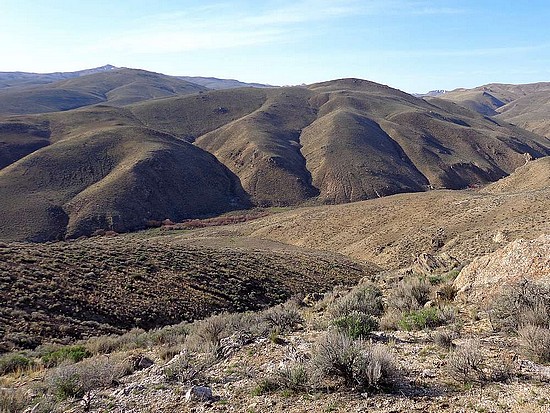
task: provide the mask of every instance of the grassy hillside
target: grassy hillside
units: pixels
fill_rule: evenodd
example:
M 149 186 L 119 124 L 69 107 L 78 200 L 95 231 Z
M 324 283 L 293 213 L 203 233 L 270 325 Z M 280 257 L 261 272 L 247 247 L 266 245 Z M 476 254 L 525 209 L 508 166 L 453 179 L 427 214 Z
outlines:
M 258 243 L 253 247 L 197 247 L 180 240 L 177 235 L 153 236 L 144 237 L 127 235 L 115 237 L 102 237 L 65 243 L 29 244 L 0 244 L 0 299 L 3 304 L 0 309 L 0 351 L 14 346 L 32 347 L 45 340 L 59 339 L 64 340 L 123 331 L 135 327 L 149 328 L 204 317 L 216 312 L 254 310 L 287 300 L 292 294 L 327 291 L 332 285 L 356 283 L 361 277 L 375 272 L 375 266 L 362 266 L 335 254 L 322 253 L 266 243 Z

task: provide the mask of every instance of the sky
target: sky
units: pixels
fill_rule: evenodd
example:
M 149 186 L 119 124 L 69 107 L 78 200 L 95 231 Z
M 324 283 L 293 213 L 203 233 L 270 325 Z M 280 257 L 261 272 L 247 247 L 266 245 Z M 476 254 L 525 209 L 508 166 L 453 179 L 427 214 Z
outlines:
M 110 64 L 120 67 L 139 68 L 171 75 L 210 76 L 277 85 L 293 85 L 349 77 L 361 78 L 385 84 L 412 93 L 440 89 L 450 90 L 460 87 L 473 87 L 488 83 L 527 83 L 550 80 L 550 0 L 292 0 L 213 0 L 193 1 L 175 0 L 0 0 L 0 71 L 21 71 L 40 72 L 73 71 Z

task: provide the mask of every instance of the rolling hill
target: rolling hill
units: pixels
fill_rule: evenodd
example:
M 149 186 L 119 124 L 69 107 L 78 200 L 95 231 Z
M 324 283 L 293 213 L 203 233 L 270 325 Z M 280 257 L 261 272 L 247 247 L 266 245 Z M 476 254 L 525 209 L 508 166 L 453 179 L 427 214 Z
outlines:
M 550 122 L 547 115 L 550 109 L 550 83 L 546 82 L 516 85 L 504 84 L 490 84 L 471 89 L 457 89 L 439 96 L 439 98 L 452 101 L 462 106 L 487 116 L 492 116 L 496 119 L 514 124 L 530 131 L 546 137 L 550 137 Z
M 541 235 L 550 233 L 550 198 L 549 157 L 529 162 L 508 176 L 479 190 L 462 190 L 458 191 L 438 190 L 420 193 L 399 194 L 382 198 L 340 205 L 304 207 L 237 225 L 199 229 L 184 233 L 180 236 L 199 245 L 219 245 L 230 240 L 234 243 L 240 240 L 269 240 L 296 246 L 340 253 L 356 260 L 374 263 L 385 269 L 396 270 L 412 266 L 419 255 L 429 253 L 434 255 L 449 254 L 464 264 L 481 255 L 494 251 L 504 243 L 520 238 L 532 239 Z
M 36 73 L 28 72 L 0 72 L 0 90 L 9 88 L 13 88 L 34 86 L 57 82 L 58 81 L 87 75 L 91 74 L 104 72 L 117 69 L 116 67 L 108 64 L 100 67 L 94 68 L 71 72 Z
M 141 70 L 123 68 L 107 70 L 46 84 L 28 87 L 16 87 L 0 90 L 0 114 L 26 114 L 62 111 L 102 103 L 106 103 L 116 106 L 120 106 L 145 100 L 182 94 L 196 93 L 207 89 L 202 86 L 173 77 Z
M 506 176 L 525 162 L 525 153 L 535 159 L 550 154 L 550 142 L 545 138 L 465 109 L 446 100 L 438 99 L 428 102 L 389 87 L 358 79 L 343 79 L 315 84 L 306 87 L 244 88 L 210 91 L 182 95 L 188 88 L 181 80 L 141 71 L 123 69 L 85 76 L 61 82 L 66 90 L 86 90 L 88 95 L 105 99 L 107 103 L 61 112 L 19 116 L 6 116 L 0 120 L 0 206 L 4 212 L 0 218 L 0 239 L 40 241 L 89 235 L 99 228 L 123 232 L 146 227 L 148 221 L 170 219 L 174 221 L 252 206 L 280 206 L 351 202 L 401 193 L 426 191 L 435 188 L 457 189 L 485 184 Z M 157 96 L 158 90 L 175 96 L 126 104 L 133 101 Z M 145 89 L 140 82 L 148 82 Z

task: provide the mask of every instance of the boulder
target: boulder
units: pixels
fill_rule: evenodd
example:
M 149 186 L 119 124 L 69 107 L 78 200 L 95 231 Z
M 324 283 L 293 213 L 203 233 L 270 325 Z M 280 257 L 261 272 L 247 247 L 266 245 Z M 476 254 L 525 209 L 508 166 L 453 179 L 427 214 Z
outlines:
M 192 386 L 186 393 L 185 398 L 186 404 L 195 401 L 199 401 L 204 402 L 213 400 L 213 396 L 212 391 L 209 387 L 203 386 Z
M 462 270 L 454 282 L 454 286 L 458 289 L 458 297 L 465 300 L 480 303 L 487 302 L 500 291 L 502 287 L 514 284 L 523 279 L 542 282 L 550 282 L 550 233 L 531 240 L 519 239 L 512 242 L 492 253 L 478 258 L 474 260 Z

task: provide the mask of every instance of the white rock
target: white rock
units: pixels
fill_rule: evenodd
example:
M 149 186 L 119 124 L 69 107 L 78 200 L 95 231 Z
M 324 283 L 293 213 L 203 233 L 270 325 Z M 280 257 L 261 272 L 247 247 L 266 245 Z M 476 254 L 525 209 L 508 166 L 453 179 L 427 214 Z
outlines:
M 208 401 L 213 399 L 212 391 L 209 387 L 201 386 L 193 386 L 186 392 L 185 399 L 187 403 L 194 401 Z

